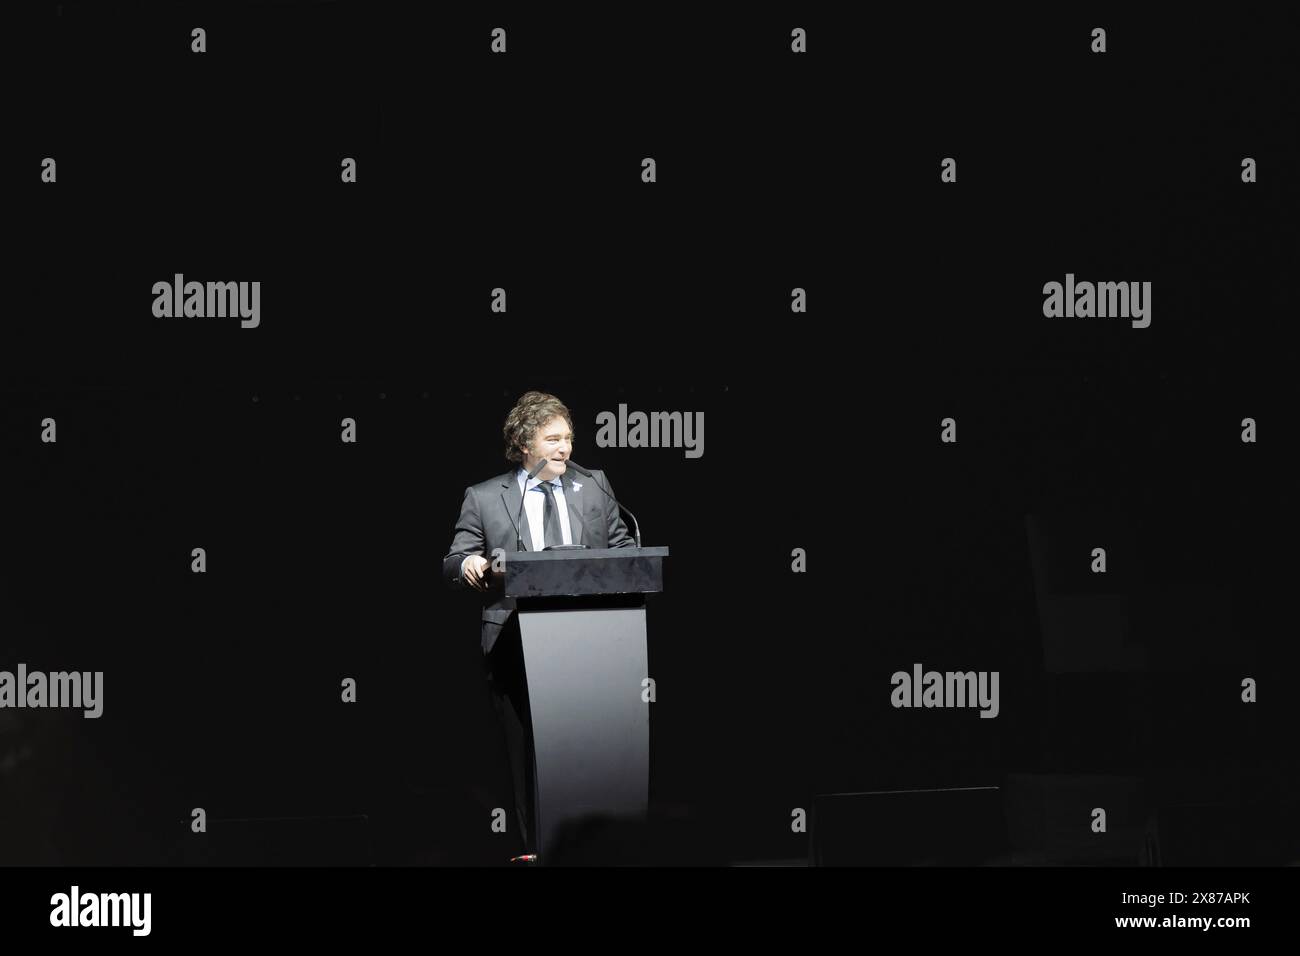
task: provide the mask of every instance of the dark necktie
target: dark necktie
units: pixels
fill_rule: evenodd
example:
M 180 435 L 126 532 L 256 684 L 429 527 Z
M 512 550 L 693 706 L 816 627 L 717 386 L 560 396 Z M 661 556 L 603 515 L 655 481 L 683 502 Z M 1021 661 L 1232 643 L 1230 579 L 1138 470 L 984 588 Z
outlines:
M 545 495 L 544 512 L 544 532 L 543 547 L 557 546 L 564 544 L 558 509 L 555 498 L 553 485 L 549 482 L 543 481 L 537 487 L 541 489 Z

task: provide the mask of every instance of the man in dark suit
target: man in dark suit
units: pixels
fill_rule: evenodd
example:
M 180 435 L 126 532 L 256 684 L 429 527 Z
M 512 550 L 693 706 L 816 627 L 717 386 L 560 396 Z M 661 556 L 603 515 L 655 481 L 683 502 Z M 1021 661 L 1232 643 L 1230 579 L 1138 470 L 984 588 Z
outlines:
M 636 546 L 619 514 L 610 485 L 602 471 L 593 470 L 589 479 L 575 474 L 566 467 L 573 447 L 573 422 L 567 407 L 553 395 L 531 390 L 520 397 L 503 425 L 506 459 L 516 465 L 512 470 L 467 488 L 449 552 L 443 560 L 443 577 L 450 587 L 471 587 L 483 593 L 481 637 L 485 674 L 492 704 L 502 724 L 510 762 L 517 824 L 525 852 L 535 853 L 535 773 L 526 679 L 514 599 L 504 597 L 502 575 L 493 573 L 493 556 L 558 545 L 584 545 L 592 549 Z M 544 466 L 532 480 L 527 477 L 539 463 Z

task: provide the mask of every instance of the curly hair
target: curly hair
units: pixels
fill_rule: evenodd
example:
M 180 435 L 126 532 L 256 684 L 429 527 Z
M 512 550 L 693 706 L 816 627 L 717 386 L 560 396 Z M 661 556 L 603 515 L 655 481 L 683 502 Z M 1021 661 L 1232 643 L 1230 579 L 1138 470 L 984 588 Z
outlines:
M 570 412 L 558 397 L 544 392 L 533 390 L 521 395 L 507 417 L 503 426 L 506 460 L 518 464 L 525 459 L 519 446 L 530 446 L 537 432 L 557 416 L 565 419 L 572 433 L 573 421 Z

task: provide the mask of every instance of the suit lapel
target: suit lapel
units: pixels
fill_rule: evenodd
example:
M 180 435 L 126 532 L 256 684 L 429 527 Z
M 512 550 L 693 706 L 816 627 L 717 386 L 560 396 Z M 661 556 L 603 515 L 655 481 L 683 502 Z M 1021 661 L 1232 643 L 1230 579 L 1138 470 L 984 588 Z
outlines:
M 583 544 L 585 529 L 583 521 L 580 496 L 583 492 L 574 488 L 571 470 L 567 470 L 561 479 L 564 490 L 564 496 L 570 520 L 570 532 L 573 544 Z
M 522 550 L 526 551 L 530 550 L 530 534 L 527 524 L 526 512 L 521 515 L 522 494 L 518 480 L 517 472 L 512 472 L 503 478 L 502 498 L 510 523 L 522 542 Z M 521 519 L 520 524 L 516 524 L 517 518 Z

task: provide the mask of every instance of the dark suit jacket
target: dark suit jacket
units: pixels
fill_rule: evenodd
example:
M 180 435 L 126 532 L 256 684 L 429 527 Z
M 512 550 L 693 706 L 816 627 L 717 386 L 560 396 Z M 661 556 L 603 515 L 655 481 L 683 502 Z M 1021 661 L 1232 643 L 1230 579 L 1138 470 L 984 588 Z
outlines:
M 467 488 L 449 552 L 443 560 L 443 578 L 453 588 L 467 587 L 461 577 L 461 562 L 468 554 L 481 554 L 490 561 L 496 547 L 510 553 L 518 552 L 516 519 L 519 514 L 522 497 L 516 469 Z M 593 548 L 635 547 L 635 543 L 613 502 L 612 488 L 602 471 L 593 469 L 591 478 L 569 469 L 561 478 L 573 542 Z M 484 595 L 481 642 L 484 655 L 490 653 L 498 635 L 516 609 L 514 600 L 504 596 L 501 581 L 498 575 L 488 578 L 492 586 Z M 520 526 L 525 551 L 532 550 L 526 508 Z M 595 481 L 611 494 L 605 495 L 591 483 Z

